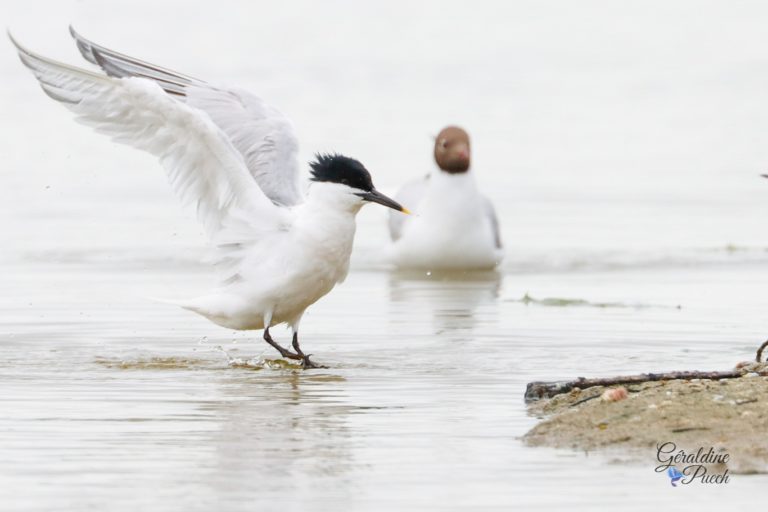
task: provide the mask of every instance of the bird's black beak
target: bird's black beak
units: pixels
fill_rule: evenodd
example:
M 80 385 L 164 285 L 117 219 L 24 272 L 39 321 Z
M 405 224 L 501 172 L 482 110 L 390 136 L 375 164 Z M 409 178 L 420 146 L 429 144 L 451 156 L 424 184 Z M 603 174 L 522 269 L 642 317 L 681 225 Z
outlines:
M 373 188 L 371 191 L 367 192 L 357 193 L 357 195 L 366 201 L 374 202 L 410 215 L 410 211 L 395 201 Z

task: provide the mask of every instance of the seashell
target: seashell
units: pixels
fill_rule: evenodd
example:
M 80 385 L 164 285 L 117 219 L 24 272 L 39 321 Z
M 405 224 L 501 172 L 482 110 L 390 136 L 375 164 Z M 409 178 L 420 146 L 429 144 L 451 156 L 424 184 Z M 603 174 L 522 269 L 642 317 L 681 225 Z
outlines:
M 628 397 L 628 390 L 624 387 L 619 387 L 617 388 L 607 389 L 601 396 L 601 401 L 613 402 L 622 400 Z

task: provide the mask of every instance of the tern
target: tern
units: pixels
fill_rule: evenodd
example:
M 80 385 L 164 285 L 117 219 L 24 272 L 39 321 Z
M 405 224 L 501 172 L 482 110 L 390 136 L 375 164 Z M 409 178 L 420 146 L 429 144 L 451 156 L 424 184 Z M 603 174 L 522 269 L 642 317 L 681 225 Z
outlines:
M 492 269 L 504 258 L 497 217 L 491 201 L 480 192 L 473 174 L 470 169 L 470 140 L 466 131 L 456 126 L 448 126 L 442 130 L 435 139 L 434 156 L 437 168 L 425 176 L 405 184 L 394 198 L 409 205 L 414 211 L 413 216 L 400 218 L 390 215 L 389 228 L 392 241 L 391 260 L 397 267 L 433 270 L 473 270 Z
M 214 263 L 220 278 L 218 286 L 203 296 L 175 303 L 224 327 L 237 330 L 264 330 L 263 338 L 285 358 L 301 361 L 304 368 L 317 367 L 301 349 L 298 336 L 300 321 L 305 310 L 346 278 L 356 226 L 355 216 L 365 203 L 374 202 L 404 213 L 409 211 L 374 188 L 369 171 L 357 160 L 338 154 L 318 154 L 310 166 L 310 185 L 305 195 L 299 184 L 298 142 L 292 124 L 283 114 L 251 93 L 236 88 L 222 87 L 112 51 L 85 39 L 69 27 L 83 57 L 101 68 L 106 75 L 57 62 L 23 48 L 9 33 L 21 59 L 38 80 L 45 93 L 74 112 L 80 121 L 118 141 L 158 156 L 174 190 L 184 204 L 192 204 L 214 250 Z M 270 327 L 286 323 L 292 330 L 292 351 L 278 344 L 270 335 Z

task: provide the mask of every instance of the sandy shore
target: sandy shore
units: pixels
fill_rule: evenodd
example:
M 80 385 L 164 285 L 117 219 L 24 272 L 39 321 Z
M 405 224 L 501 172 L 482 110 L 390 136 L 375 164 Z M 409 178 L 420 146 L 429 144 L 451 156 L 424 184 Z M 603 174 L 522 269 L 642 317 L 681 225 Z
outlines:
M 716 453 L 729 453 L 727 467 L 731 473 L 768 473 L 768 378 L 751 373 L 743 377 L 717 381 L 703 380 L 651 382 L 627 387 L 628 397 L 618 401 L 606 401 L 600 397 L 607 388 L 601 386 L 579 389 L 531 404 L 528 412 L 544 420 L 523 436 L 525 441 L 530 446 L 547 446 L 588 451 L 599 450 L 620 454 L 622 459 L 654 460 L 660 444 L 670 442 L 689 453 L 712 447 Z

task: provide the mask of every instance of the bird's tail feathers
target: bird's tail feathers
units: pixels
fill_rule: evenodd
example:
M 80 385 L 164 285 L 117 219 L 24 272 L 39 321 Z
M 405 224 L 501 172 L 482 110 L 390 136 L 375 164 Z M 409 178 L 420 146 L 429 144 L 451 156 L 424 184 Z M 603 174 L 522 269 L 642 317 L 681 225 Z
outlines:
M 173 299 L 157 297 L 149 296 L 145 299 L 158 303 L 172 305 L 188 309 L 189 303 L 191 301 L 184 299 Z
M 172 299 L 153 297 L 147 297 L 151 300 L 160 303 L 176 306 L 203 316 L 209 319 L 211 313 L 199 299 Z

